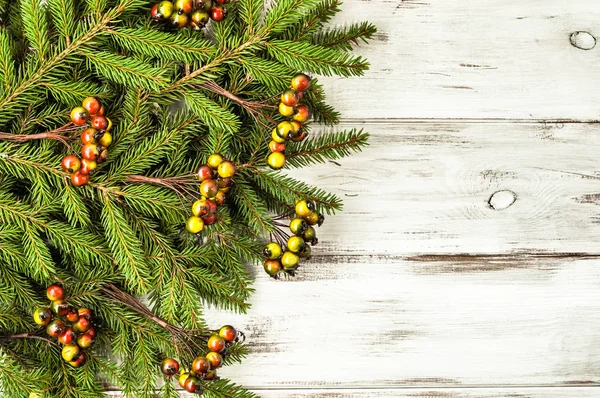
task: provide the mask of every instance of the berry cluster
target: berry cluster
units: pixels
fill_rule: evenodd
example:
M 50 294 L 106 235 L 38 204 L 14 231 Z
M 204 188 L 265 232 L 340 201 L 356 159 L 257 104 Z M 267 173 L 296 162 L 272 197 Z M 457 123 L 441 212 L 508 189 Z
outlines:
M 63 287 L 59 284 L 53 284 L 47 288 L 46 294 L 51 303 L 50 307 L 37 308 L 33 314 L 34 322 L 41 326 L 46 326 L 46 331 L 49 336 L 57 339 L 63 345 L 62 352 L 62 358 L 73 367 L 79 367 L 86 363 L 86 356 L 84 350 L 91 347 L 94 344 L 96 336 L 96 331 L 92 324 L 93 318 L 91 310 L 86 308 L 81 308 L 77 309 L 67 304 L 64 300 L 65 293 Z
M 285 142 L 289 140 L 300 142 L 307 136 L 307 132 L 303 129 L 302 124 L 306 122 L 310 117 L 310 111 L 307 105 L 299 103 L 303 96 L 305 91 L 309 88 L 311 80 L 306 74 L 299 73 L 291 80 L 291 87 L 281 94 L 281 101 L 279 105 L 279 113 L 285 117 L 291 117 L 292 121 L 283 121 L 273 130 L 271 135 L 272 139 L 269 144 L 269 148 L 271 153 L 266 161 L 272 169 L 281 169 L 285 164 L 286 159 L 283 153 L 286 147 Z
M 295 206 L 296 217 L 292 219 L 289 224 L 289 228 L 293 235 L 288 238 L 285 249 L 277 242 L 270 242 L 265 246 L 264 253 L 267 259 L 264 264 L 265 271 L 272 277 L 276 278 L 282 270 L 286 273 L 293 276 L 299 265 L 300 258 L 309 258 L 311 254 L 311 246 L 317 245 L 318 241 L 314 225 L 321 226 L 324 221 L 324 216 L 316 211 L 315 205 L 311 201 L 299 200 Z
M 189 369 L 181 369 L 178 361 L 169 357 L 161 363 L 161 370 L 165 375 L 170 377 L 179 372 L 178 381 L 180 386 L 190 393 L 202 394 L 202 390 L 201 381 L 214 381 L 219 379 L 215 371 L 222 366 L 224 357 L 226 356 L 228 349 L 234 342 L 243 341 L 244 335 L 236 330 L 233 326 L 225 325 L 216 333 L 212 334 L 208 340 L 207 344 L 209 351 L 205 356 L 199 356 L 194 359 Z
M 112 122 L 109 118 L 105 117 L 105 108 L 96 97 L 88 97 L 83 100 L 82 105 L 72 109 L 70 116 L 72 123 L 78 126 L 87 126 L 81 134 L 82 148 L 82 152 L 81 159 L 73 155 L 68 155 L 62 158 L 61 164 L 63 171 L 71 173 L 71 180 L 73 185 L 78 187 L 89 183 L 89 176 L 92 175 L 98 164 L 103 162 L 107 159 L 108 153 L 107 148 L 112 142 L 113 138 L 110 130 L 112 127 Z
M 227 14 L 227 10 L 223 5 L 229 3 L 231 0 L 176 0 L 174 3 L 170 1 L 162 1 L 154 5 L 151 10 L 151 16 L 154 21 L 161 22 L 168 22 L 178 28 L 183 28 L 189 26 L 197 30 L 201 29 L 208 23 L 211 18 L 214 21 L 219 22 L 223 20 Z
M 207 163 L 200 166 L 196 176 L 201 183 L 199 189 L 202 197 L 193 203 L 192 208 L 193 215 L 186 221 L 186 229 L 191 233 L 196 234 L 202 231 L 205 225 L 210 225 L 215 223 L 217 217 L 216 213 L 217 207 L 222 205 L 225 202 L 226 194 L 231 188 L 236 170 L 235 166 L 231 161 L 225 160 L 221 154 L 214 154 L 208 157 Z

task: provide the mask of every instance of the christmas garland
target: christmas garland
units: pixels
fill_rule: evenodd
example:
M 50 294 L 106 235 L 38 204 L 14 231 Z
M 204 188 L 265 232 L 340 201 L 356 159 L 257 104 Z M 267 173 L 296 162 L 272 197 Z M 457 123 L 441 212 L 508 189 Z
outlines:
M 340 198 L 277 171 L 340 159 L 364 148 L 369 134 L 355 130 L 332 132 L 322 130 L 337 124 L 340 116 L 326 101 L 322 84 L 308 75 L 359 76 L 369 67 L 363 58 L 351 55 L 353 44 L 370 39 L 376 30 L 369 22 L 329 28 L 325 25 L 340 9 L 340 0 L 280 0 L 268 7 L 258 0 L 186 0 L 151 2 L 139 0 L 0 0 L 0 320 L 0 392 L 6 397 L 100 397 L 109 384 L 137 397 L 178 396 L 180 388 L 209 397 L 253 398 L 254 394 L 218 375 L 219 368 L 242 360 L 247 354 L 243 332 L 228 324 L 213 330 L 202 318 L 205 305 L 245 313 L 252 290 L 248 266 L 260 263 L 271 277 L 293 277 L 302 258 L 309 258 L 324 216 L 342 209 Z M 311 119 L 322 131 L 314 133 Z

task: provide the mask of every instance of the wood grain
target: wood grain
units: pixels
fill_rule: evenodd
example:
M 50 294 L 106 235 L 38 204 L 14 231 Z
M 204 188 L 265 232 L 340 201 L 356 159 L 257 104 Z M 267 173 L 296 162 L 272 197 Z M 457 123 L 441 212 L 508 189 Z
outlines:
M 328 219 L 318 231 L 320 242 L 313 252 L 334 255 L 412 255 L 437 253 L 456 254 L 492 254 L 532 252 L 541 255 L 570 255 L 574 253 L 599 253 L 600 229 L 600 166 L 598 152 L 600 145 L 600 125 L 575 123 L 484 123 L 404 122 L 400 123 L 356 123 L 343 125 L 338 128 L 360 127 L 372 133 L 370 146 L 362 153 L 339 162 L 291 171 L 293 176 L 338 194 L 344 199 L 345 211 Z
M 600 79 L 600 46 L 584 51 L 573 46 L 570 39 L 572 32 L 585 31 L 600 39 L 600 8 L 595 0 L 376 0 L 345 0 L 335 23 L 369 20 L 379 26 L 379 32 L 371 45 L 359 47 L 358 53 L 367 57 L 372 65 L 365 77 L 347 80 L 339 78 L 325 79 L 328 99 L 347 118 L 357 119 L 422 118 L 473 118 L 564 119 L 595 120 L 599 118 L 600 100 L 596 84 Z
M 355 398 L 359 397 L 368 398 L 382 398 L 386 397 L 405 398 L 592 398 L 598 396 L 598 389 L 585 387 L 555 388 L 531 388 L 521 387 L 519 388 L 453 388 L 437 390 L 426 389 L 316 389 L 304 390 L 300 389 L 288 390 L 255 390 L 254 392 L 265 398 Z M 114 398 L 124 398 L 121 394 L 114 392 L 107 395 Z M 197 395 L 182 393 L 181 397 L 188 398 L 197 397 Z

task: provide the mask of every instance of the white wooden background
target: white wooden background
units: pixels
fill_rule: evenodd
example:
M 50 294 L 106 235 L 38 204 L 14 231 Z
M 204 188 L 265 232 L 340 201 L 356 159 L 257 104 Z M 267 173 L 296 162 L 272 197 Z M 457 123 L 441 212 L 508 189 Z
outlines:
M 589 0 L 346 0 L 337 22 L 370 20 L 380 27 L 374 43 L 357 51 L 371 60 L 371 69 L 363 79 L 325 79 L 329 99 L 344 115 L 342 128 L 360 126 L 372 133 L 371 146 L 361 154 L 340 162 L 292 173 L 306 181 L 334 191 L 345 199 L 345 212 L 329 219 L 319 231 L 320 243 L 311 262 L 305 263 L 295 281 L 272 281 L 258 268 L 252 310 L 244 316 L 211 311 L 208 318 L 215 326 L 230 322 L 246 330 L 251 354 L 243 364 L 223 369 L 222 374 L 268 398 L 316 397 L 571 398 L 600 397 L 600 126 L 600 45 L 587 51 L 572 45 L 571 33 L 582 31 L 572 41 L 588 49 L 600 35 L 600 2 Z

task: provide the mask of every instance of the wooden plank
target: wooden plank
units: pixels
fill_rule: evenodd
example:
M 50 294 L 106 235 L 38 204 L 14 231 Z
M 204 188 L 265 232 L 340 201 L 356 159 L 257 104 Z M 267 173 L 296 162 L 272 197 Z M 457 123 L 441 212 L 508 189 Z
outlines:
M 595 387 L 545 388 L 530 388 L 520 387 L 518 388 L 454 388 L 433 390 L 429 389 L 322 389 L 296 390 L 259 390 L 253 391 L 264 398 L 353 398 L 357 397 L 366 398 L 381 398 L 385 397 L 408 398 L 594 398 L 600 396 L 600 389 Z M 124 398 L 120 393 L 112 392 L 107 395 L 116 398 Z M 198 396 L 181 392 L 181 397 L 189 398 Z
M 595 0 L 455 0 L 381 0 L 375 1 L 345 0 L 340 14 L 334 23 L 368 20 L 379 26 L 379 32 L 371 45 L 359 47 L 358 53 L 367 57 L 372 65 L 365 77 L 349 79 L 333 78 L 325 79 L 328 99 L 347 118 L 451 118 L 598 119 L 600 102 L 595 82 L 600 81 L 600 45 L 586 52 L 571 45 L 570 36 L 574 31 L 587 31 L 600 40 L 600 8 Z
M 571 123 L 486 123 L 404 122 L 400 123 L 358 123 L 343 125 L 339 129 L 358 127 L 371 132 L 370 146 L 362 153 L 340 161 L 339 166 L 333 163 L 290 171 L 293 176 L 338 194 L 344 199 L 345 211 L 327 219 L 318 232 L 321 241 L 312 252 L 333 255 L 404 255 L 438 253 L 512 253 L 535 252 L 542 255 L 560 255 L 574 253 L 599 253 L 600 229 L 599 219 L 600 189 L 600 125 Z
M 484 261 L 473 260 L 467 265 L 452 256 L 425 263 L 407 258 L 336 257 L 334 262 L 316 260 L 304 264 L 299 277 L 289 281 L 272 281 L 257 269 L 256 292 L 252 299 L 253 307 L 246 316 L 213 311 L 208 314 L 209 325 L 233 324 L 246 331 L 250 355 L 242 364 L 223 369 L 222 374 L 250 388 L 301 388 L 306 386 L 339 388 L 471 386 L 506 385 L 583 385 L 600 383 L 600 327 L 600 259 L 526 260 L 515 258 L 492 268 Z

